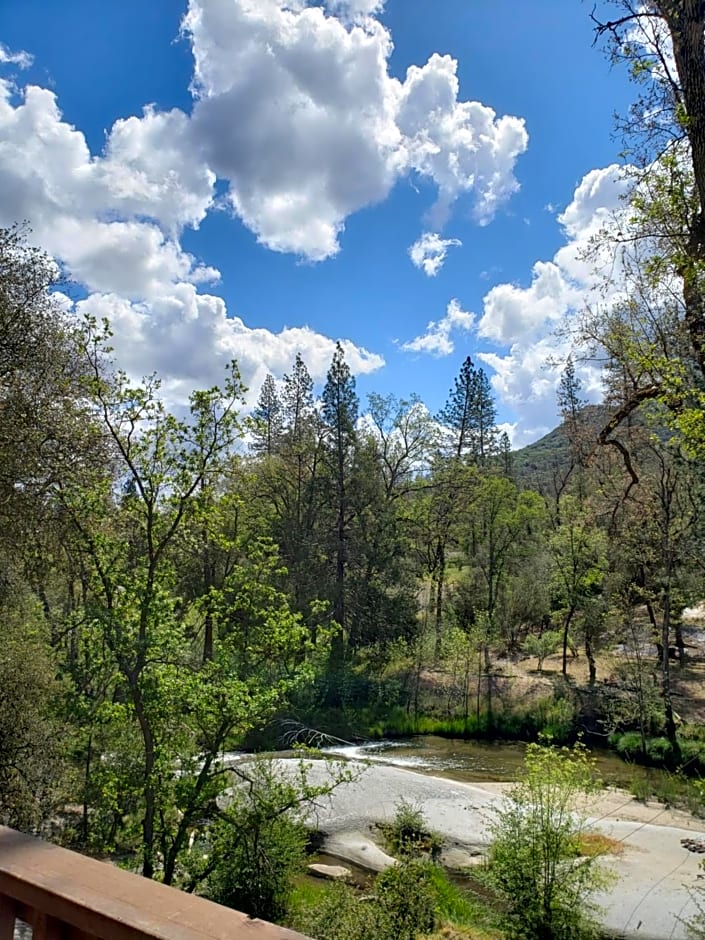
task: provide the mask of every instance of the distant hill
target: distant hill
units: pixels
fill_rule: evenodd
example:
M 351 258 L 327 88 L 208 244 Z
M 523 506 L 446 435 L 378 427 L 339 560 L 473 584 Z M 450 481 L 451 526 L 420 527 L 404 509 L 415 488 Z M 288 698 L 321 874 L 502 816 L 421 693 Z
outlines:
M 570 440 L 565 422 L 563 422 L 539 440 L 512 453 L 513 471 L 518 484 L 542 491 L 551 485 L 555 473 L 567 471 L 572 460 Z M 610 414 L 609 408 L 604 405 L 587 405 L 581 414 L 583 439 L 586 447 L 597 441 L 597 435 L 607 421 Z

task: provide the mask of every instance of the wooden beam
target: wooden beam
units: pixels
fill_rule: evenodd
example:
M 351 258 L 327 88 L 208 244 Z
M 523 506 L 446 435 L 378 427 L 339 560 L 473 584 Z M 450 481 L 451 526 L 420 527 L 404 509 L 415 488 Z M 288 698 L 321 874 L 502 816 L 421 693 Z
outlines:
M 0 897 L 8 898 L 26 909 L 42 914 L 74 930 L 66 936 L 75 936 L 77 931 L 100 940 L 307 940 L 301 935 L 282 927 L 276 926 L 158 883 L 4 827 L 0 827 Z M 50 920 L 44 927 L 46 940 L 55 940 Z M 8 940 L 1 932 L 0 940 Z

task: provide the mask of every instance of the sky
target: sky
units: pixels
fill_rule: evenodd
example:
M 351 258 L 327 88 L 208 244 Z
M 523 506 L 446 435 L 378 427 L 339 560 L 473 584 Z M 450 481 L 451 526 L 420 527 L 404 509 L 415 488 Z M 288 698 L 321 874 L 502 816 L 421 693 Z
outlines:
M 593 44 L 592 3 L 573 0 L 70 0 L 3 0 L 0 4 L 0 227 L 27 219 L 32 241 L 54 256 L 68 278 L 62 301 L 68 313 L 110 318 L 117 364 L 136 378 L 157 371 L 167 400 L 182 404 L 190 390 L 221 383 L 227 362 L 236 358 L 253 404 L 267 372 L 281 380 L 299 351 L 320 388 L 337 342 L 341 340 L 363 404 L 369 392 L 421 397 L 433 414 L 442 406 L 466 356 L 487 371 L 497 398 L 498 419 L 517 447 L 535 440 L 558 423 L 555 389 L 570 345 L 559 328 L 586 305 L 597 283 L 582 250 L 618 204 L 625 185 L 619 171 L 621 141 L 614 136 L 614 113 L 624 113 L 635 95 L 626 78 Z M 587 398 L 600 400 L 599 372 L 588 363 L 578 365 Z

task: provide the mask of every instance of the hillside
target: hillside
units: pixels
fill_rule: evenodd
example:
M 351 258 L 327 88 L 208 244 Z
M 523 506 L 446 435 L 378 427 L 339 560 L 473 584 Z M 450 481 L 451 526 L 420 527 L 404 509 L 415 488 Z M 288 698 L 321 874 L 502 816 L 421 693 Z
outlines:
M 571 445 L 566 423 L 563 422 L 539 440 L 512 453 L 514 475 L 520 484 L 542 491 L 551 485 L 555 474 L 559 476 L 566 472 L 572 462 Z M 606 405 L 587 405 L 582 413 L 584 446 L 589 450 L 592 443 L 596 442 L 599 431 L 605 424 L 610 412 Z

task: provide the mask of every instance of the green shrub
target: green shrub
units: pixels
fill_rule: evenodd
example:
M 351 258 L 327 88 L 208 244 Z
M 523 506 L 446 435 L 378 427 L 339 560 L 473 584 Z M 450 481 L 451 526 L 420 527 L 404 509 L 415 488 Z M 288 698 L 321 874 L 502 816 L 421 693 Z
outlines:
M 420 934 L 432 932 L 436 924 L 436 898 L 432 876 L 433 866 L 427 863 L 408 859 L 379 875 L 375 883 L 373 896 L 360 897 L 344 885 L 335 885 L 321 895 L 315 905 L 301 910 L 295 920 L 295 927 L 316 940 L 415 940 Z
M 385 932 L 384 936 L 390 940 L 414 940 L 419 934 L 432 932 L 436 925 L 436 900 L 429 863 L 417 861 L 408 861 L 388 869 L 377 877 L 375 888 Z
M 427 852 L 433 861 L 439 856 L 442 846 L 442 841 L 441 837 L 429 830 L 421 808 L 409 802 L 402 798 L 396 805 L 394 820 L 382 826 L 390 851 L 397 856 L 410 858 L 418 857 Z
M 530 656 L 535 656 L 537 659 L 537 671 L 542 672 L 544 659 L 557 651 L 561 643 L 562 635 L 561 631 L 554 631 L 546 630 L 541 633 L 541 635 L 531 634 L 527 637 L 523 645 L 525 652 Z
M 313 904 L 302 906 L 295 916 L 293 926 L 298 930 L 316 940 L 372 940 L 370 939 L 387 940 L 381 930 L 382 926 L 379 907 L 375 899 L 363 900 L 350 888 L 338 882 L 320 893 Z
M 302 759 L 297 776 L 289 777 L 281 774 L 274 760 L 258 757 L 251 765 L 235 767 L 233 771 L 242 784 L 234 790 L 231 804 L 213 825 L 211 832 L 211 856 L 206 892 L 212 900 L 251 915 L 272 921 L 282 920 L 286 915 L 293 889 L 293 877 L 304 865 L 309 834 L 305 824 L 312 800 L 330 792 L 339 784 L 353 778 L 345 768 L 334 769 L 329 782 L 319 785 L 308 784 L 306 763 Z
M 610 737 L 610 742 L 616 749 L 621 756 L 626 759 L 634 759 L 642 755 L 642 738 L 639 732 L 633 731 L 622 733 L 618 733 Z
M 575 810 L 580 797 L 594 787 L 594 764 L 584 747 L 570 749 L 528 745 L 524 777 L 510 792 L 497 814 L 493 827 L 494 841 L 490 851 L 488 878 L 505 905 L 504 924 L 508 937 L 523 940 L 574 940 L 594 935 L 590 894 L 604 883 L 604 875 L 596 866 L 597 856 L 581 856 L 578 845 L 584 825 Z
M 647 742 L 647 756 L 655 763 L 666 763 L 673 757 L 673 749 L 671 743 L 665 737 L 658 737 L 654 738 L 649 738 Z

